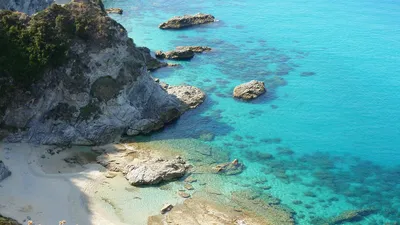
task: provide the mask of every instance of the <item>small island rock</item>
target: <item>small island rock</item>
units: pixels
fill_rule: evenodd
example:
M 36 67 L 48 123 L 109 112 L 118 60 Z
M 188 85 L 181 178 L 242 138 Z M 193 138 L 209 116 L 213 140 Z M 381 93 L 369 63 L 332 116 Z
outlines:
M 158 51 L 155 52 L 156 57 L 162 59 L 182 60 L 189 60 L 193 58 L 194 56 L 194 51 L 193 51 L 189 49 L 185 49 L 181 50 L 174 50 L 166 52 Z
M 123 14 L 123 10 L 120 8 L 109 8 L 105 10 L 107 11 L 106 12 L 109 14 L 118 14 L 122 15 Z
M 211 51 L 212 49 L 212 48 L 205 46 L 178 46 L 174 49 L 179 50 L 189 51 L 190 50 L 196 53 L 201 53 L 207 51 Z
M 185 161 L 180 158 L 172 160 L 158 159 L 153 159 L 146 161 L 140 161 L 138 162 L 134 160 L 133 162 L 125 167 L 124 173 L 126 178 L 131 185 L 153 185 L 158 184 L 164 181 L 170 181 L 184 176 L 188 168 Z
M 249 100 L 254 99 L 265 93 L 266 91 L 264 83 L 265 82 L 253 80 L 252 81 L 239 85 L 234 88 L 233 95 L 234 97 L 246 100 Z
M 202 24 L 211 23 L 216 21 L 214 16 L 207 14 L 197 13 L 199 14 L 192 15 L 176 16 L 161 24 L 159 26 L 160 29 L 179 29 L 196 25 Z
M 206 95 L 203 91 L 198 88 L 193 86 L 181 85 L 179 86 L 169 86 L 165 89 L 168 93 L 169 94 L 174 95 L 185 104 L 187 105 L 187 107 L 192 109 L 197 107 L 202 103 L 203 103 L 206 97 Z

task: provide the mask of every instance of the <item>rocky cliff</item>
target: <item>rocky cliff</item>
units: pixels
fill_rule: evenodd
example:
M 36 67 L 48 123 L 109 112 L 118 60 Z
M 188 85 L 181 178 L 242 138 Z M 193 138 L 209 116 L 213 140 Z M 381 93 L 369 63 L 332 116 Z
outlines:
M 52 0 L 0 0 L 0 9 L 4 9 L 23 12 L 30 15 L 42 10 L 46 8 L 51 5 L 54 1 Z
M 61 6 L 54 4 L 50 7 L 30 17 L 19 12 L 0 12 L 0 42 L 5 46 L 0 46 L 4 51 L 0 52 L 0 64 L 8 65 L 0 69 L 0 129 L 8 131 L 7 141 L 26 141 L 44 144 L 76 144 L 91 145 L 110 142 L 127 132 L 132 135 L 150 132 L 177 118 L 189 107 L 175 96 L 169 94 L 159 86 L 147 72 L 146 61 L 142 51 L 138 49 L 123 27 L 107 15 L 102 5 L 97 2 L 74 2 Z

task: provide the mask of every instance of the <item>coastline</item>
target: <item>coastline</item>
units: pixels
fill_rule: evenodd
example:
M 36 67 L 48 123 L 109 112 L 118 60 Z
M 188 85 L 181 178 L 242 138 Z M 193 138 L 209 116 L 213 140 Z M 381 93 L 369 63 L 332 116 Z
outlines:
M 207 172 L 202 167 L 182 179 L 155 186 L 137 187 L 131 186 L 121 173 L 112 173 L 100 165 L 89 160 L 83 163 L 75 163 L 92 157 L 86 157 L 90 151 L 88 147 L 74 147 L 59 152 L 50 150 L 60 149 L 53 146 L 36 146 L 29 144 L 14 144 L 2 143 L 0 155 L 12 173 L 10 177 L 2 181 L 0 199 L 1 204 L 0 215 L 12 218 L 23 224 L 30 220 L 37 224 L 55 224 L 59 221 L 64 220 L 69 224 L 163 224 L 163 221 L 173 221 L 178 224 L 184 218 L 188 218 L 201 224 L 207 224 L 211 222 L 217 222 L 225 224 L 229 221 L 238 224 L 294 224 L 290 213 L 276 207 L 258 201 L 256 205 L 248 192 L 238 193 L 240 201 L 231 199 L 223 191 L 223 179 L 218 175 Z M 157 148 L 136 143 L 109 145 L 99 147 L 105 149 L 118 149 L 129 148 L 145 155 L 149 154 L 153 157 L 168 157 L 175 156 L 178 152 L 164 148 L 162 152 Z M 175 207 L 168 213 L 164 215 L 160 214 L 160 210 L 166 204 L 170 204 Z M 190 194 L 190 198 L 182 198 L 178 193 L 184 190 Z M 262 210 L 268 210 L 273 213 L 266 217 L 262 217 Z M 199 208 L 208 208 L 207 213 L 202 212 Z M 184 188 L 187 184 L 191 185 L 190 191 Z M 71 164 L 71 158 L 76 160 Z M 283 218 L 284 223 L 279 220 Z

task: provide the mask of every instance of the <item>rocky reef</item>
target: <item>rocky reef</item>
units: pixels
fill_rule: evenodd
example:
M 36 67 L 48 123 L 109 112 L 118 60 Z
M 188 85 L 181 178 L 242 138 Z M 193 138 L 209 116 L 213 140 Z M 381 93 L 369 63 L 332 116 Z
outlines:
M 0 160 L 0 182 L 5 179 L 9 176 L 11 175 L 11 173 L 8 169 L 4 164 L 3 161 Z
M 166 91 L 170 94 L 176 96 L 182 101 L 190 108 L 192 109 L 197 107 L 202 103 L 203 103 L 206 97 L 206 94 L 200 89 L 196 87 L 185 85 L 182 85 L 178 86 L 167 86 Z
M 352 222 L 358 222 L 362 220 L 366 217 L 376 212 L 377 210 L 378 209 L 368 208 L 367 209 L 351 210 L 345 211 L 340 214 L 337 216 L 330 218 L 325 218 L 327 219 L 321 218 L 317 218 L 312 221 L 313 224 L 318 225 L 333 225 L 342 224 L 347 222 L 351 223 Z
M 17 11 L 25 13 L 29 15 L 33 14 L 46 8 L 51 5 L 54 1 L 52 0 L 0 0 L 0 9 L 10 10 L 13 11 Z
M 264 82 L 253 80 L 252 81 L 239 85 L 234 88 L 233 95 L 234 97 L 246 100 L 249 100 L 254 99 L 265 93 L 266 91 L 265 87 Z
M 163 23 L 159 25 L 160 30 L 161 29 L 179 29 L 196 25 L 210 23 L 215 22 L 215 17 L 209 14 L 205 14 L 200 13 L 193 15 L 187 15 L 174 17 Z
M 55 4 L 31 17 L 19 12 L 4 11 L 0 13 L 0 43 L 1 47 L 0 62 L 4 67 L 0 68 L 0 84 L 1 88 L 0 107 L 0 130 L 8 132 L 7 141 L 14 142 L 25 141 L 44 144 L 69 144 L 92 145 L 112 142 L 130 129 L 132 135 L 150 132 L 177 118 L 189 107 L 175 96 L 169 94 L 156 83 L 147 72 L 145 50 L 136 47 L 132 39 L 127 36 L 127 30 L 108 16 L 101 2 L 86 2 L 76 0 L 63 6 Z

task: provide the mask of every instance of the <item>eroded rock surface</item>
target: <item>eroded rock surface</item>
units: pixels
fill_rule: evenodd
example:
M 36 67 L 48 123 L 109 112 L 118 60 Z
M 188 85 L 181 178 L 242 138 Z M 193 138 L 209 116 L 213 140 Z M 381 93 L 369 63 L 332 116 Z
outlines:
M 252 81 L 239 85 L 234 88 L 233 95 L 234 97 L 246 100 L 249 100 L 254 99 L 265 93 L 266 91 L 264 83 L 265 82 L 253 80 Z
M 235 160 L 232 161 L 232 162 L 220 164 L 216 166 L 213 168 L 217 174 L 218 173 L 228 175 L 234 175 L 242 173 L 245 168 L 244 164 L 239 162 L 236 158 Z
M 159 25 L 160 30 L 161 29 L 177 29 L 194 26 L 195 25 L 210 23 L 215 22 L 215 17 L 209 14 L 205 14 L 199 13 L 198 14 L 192 15 L 187 15 L 174 17 L 163 23 Z
M 4 9 L 13 11 L 17 11 L 25 13 L 29 15 L 33 14 L 42 10 L 46 8 L 55 2 L 52 0 L 0 0 L 0 9 Z
M 0 124 L 17 132 L 7 137 L 6 141 L 15 142 L 25 141 L 43 144 L 70 144 L 93 145 L 111 142 L 119 138 L 121 134 L 126 133 L 133 135 L 150 132 L 179 117 L 188 107 L 181 102 L 176 96 L 168 94 L 160 85 L 153 80 L 147 71 L 147 65 L 152 65 L 145 53 L 146 49 L 136 47 L 132 39 L 127 36 L 127 31 L 119 24 L 108 16 L 103 7 L 96 2 L 72 2 L 63 6 L 55 4 L 38 14 L 29 17 L 20 13 L 7 13 L 1 15 L 18 21 L 21 25 L 21 29 L 28 29 L 34 24 L 43 24 L 50 29 L 66 25 L 65 29 L 56 29 L 57 35 L 68 37 L 67 47 L 62 54 L 67 56 L 57 67 L 43 70 L 39 79 L 27 87 L 14 89 L 0 96 Z M 56 18 L 64 18 L 63 23 L 57 22 Z M 79 21 L 86 26 L 77 25 L 74 21 Z M 77 31 L 70 34 L 70 28 Z M 159 66 L 155 64 L 151 69 Z M 12 77 L 8 82 L 13 82 Z
M 177 50 L 189 51 L 189 50 L 194 52 L 197 53 L 201 53 L 206 51 L 210 51 L 213 50 L 209 47 L 205 46 L 177 46 L 176 49 Z
M 197 107 L 202 103 L 203 103 L 206 97 L 206 94 L 200 89 L 193 86 L 181 85 L 179 86 L 167 86 L 166 91 L 170 94 L 175 96 L 184 103 L 187 107 L 192 109 Z
M 166 67 L 170 64 L 163 62 L 162 62 L 152 57 L 150 53 L 150 49 L 149 49 L 146 47 L 138 47 L 138 49 L 142 52 L 145 59 L 145 61 L 147 68 L 149 71 L 153 71 L 163 67 Z
M 153 185 L 158 184 L 164 181 L 170 181 L 184 176 L 188 168 L 188 166 L 185 161 L 180 158 L 174 159 L 172 160 L 162 159 L 153 159 L 145 161 L 141 161 L 135 160 L 124 168 L 124 173 L 126 178 L 131 185 L 139 186 L 137 185 Z
M 109 8 L 105 10 L 107 11 L 106 12 L 109 14 L 118 14 L 122 15 L 123 14 L 123 10 L 120 8 Z
M 157 51 L 155 55 L 157 56 L 155 57 L 162 59 L 181 60 L 189 60 L 193 58 L 194 57 L 194 53 L 192 50 L 188 49 L 185 49 L 181 50 L 174 50 L 166 52 L 161 51 Z

